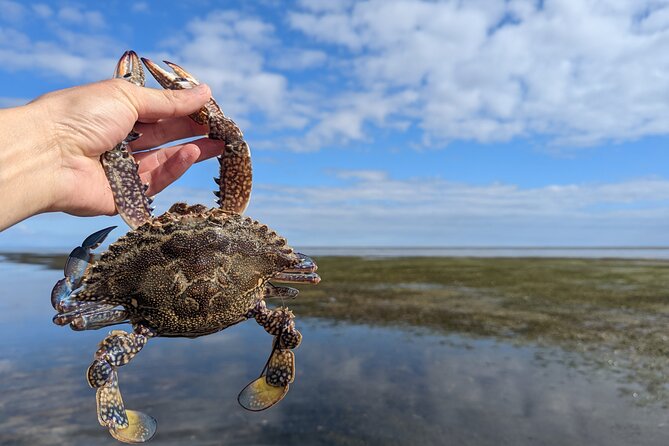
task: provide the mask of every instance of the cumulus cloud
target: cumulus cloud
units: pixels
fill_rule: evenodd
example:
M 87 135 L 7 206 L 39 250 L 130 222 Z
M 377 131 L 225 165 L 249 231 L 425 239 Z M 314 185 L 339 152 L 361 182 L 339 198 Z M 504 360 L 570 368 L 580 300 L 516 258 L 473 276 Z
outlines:
M 324 51 L 307 49 L 285 48 L 280 51 L 274 58 L 270 59 L 270 63 L 277 68 L 284 70 L 302 70 L 317 67 L 323 65 L 327 59 L 327 55 Z
M 101 12 L 84 10 L 74 7 L 63 7 L 57 10 L 45 4 L 33 4 L 31 16 L 41 21 L 43 36 L 37 40 L 31 33 L 13 25 L 3 26 L 0 22 L 0 58 L 3 62 L 2 70 L 11 71 L 35 71 L 46 77 L 62 76 L 71 80 L 86 81 L 108 78 L 113 70 L 116 61 L 119 44 L 112 38 L 98 32 L 106 26 Z M 20 5 L 21 14 L 27 14 L 27 9 Z
M 493 142 L 535 136 L 559 146 L 583 146 L 630 140 L 669 132 L 669 57 L 669 3 L 649 0 L 623 0 L 612 4 L 595 0 L 572 1 L 564 0 L 474 0 L 470 1 L 382 0 L 331 2 L 318 0 L 302 0 L 282 10 L 282 16 L 276 17 L 237 11 L 210 11 L 190 19 L 175 39 L 163 43 L 164 51 L 148 55 L 175 59 L 213 87 L 228 113 L 254 133 L 259 147 L 303 151 L 367 140 L 375 128 L 420 131 L 417 139 L 425 146 L 440 146 L 454 140 Z M 4 62 L 3 69 L 48 71 L 77 81 L 107 78 L 121 47 L 100 12 L 71 5 L 59 7 L 38 3 L 29 7 L 12 0 L 0 0 L 1 21 L 9 25 L 0 27 L 0 57 Z M 50 22 L 51 39 L 38 40 L 15 25 L 29 14 Z M 146 11 L 147 2 L 138 2 L 132 8 Z
M 467 2 L 389 1 L 372 0 L 351 4 L 347 7 L 329 8 L 320 2 L 303 2 L 305 10 L 289 13 L 289 22 L 293 28 L 318 41 L 346 51 L 352 62 L 348 68 L 358 92 L 373 89 L 391 102 L 394 98 L 402 105 L 390 114 L 409 118 L 424 130 L 427 140 L 441 142 L 462 139 L 488 142 L 535 135 L 547 136 L 558 145 L 589 145 L 667 133 L 669 129 L 669 55 L 665 49 L 669 40 L 669 6 L 663 2 L 631 1 L 616 2 L 549 0 L 542 2 L 523 0 L 506 1 L 482 0 Z M 322 121 L 320 133 L 327 137 L 329 131 L 340 131 Z M 359 112 L 359 125 L 372 121 Z
M 0 17 L 6 21 L 11 22 L 16 22 L 22 20 L 26 14 L 26 10 L 23 5 L 17 2 L 9 0 L 0 0 Z
M 268 58 L 271 51 L 298 59 L 297 64 L 304 68 L 320 62 L 319 52 L 303 52 L 298 49 L 290 49 L 285 52 L 277 36 L 274 25 L 256 17 L 235 11 L 214 11 L 204 16 L 189 21 L 184 32 L 179 34 L 179 38 L 165 42 L 168 52 L 157 56 L 175 59 L 199 78 L 210 85 L 226 113 L 232 116 L 247 128 L 255 124 L 259 127 L 278 128 L 300 128 L 307 123 L 307 113 L 304 102 L 293 100 L 298 93 L 291 89 L 288 78 L 278 71 L 269 68 Z M 245 117 L 253 114 L 256 119 L 245 121 Z M 277 65 L 285 66 L 291 63 L 286 61 Z
M 40 3 L 38 4 L 33 4 L 32 7 L 33 12 L 38 16 L 42 18 L 47 18 L 52 16 L 53 15 L 53 11 L 52 9 L 49 5 Z
M 82 25 L 97 28 L 102 27 L 106 24 L 101 13 L 97 11 L 85 11 L 75 7 L 68 6 L 61 8 L 58 12 L 58 18 L 63 21 L 71 24 Z

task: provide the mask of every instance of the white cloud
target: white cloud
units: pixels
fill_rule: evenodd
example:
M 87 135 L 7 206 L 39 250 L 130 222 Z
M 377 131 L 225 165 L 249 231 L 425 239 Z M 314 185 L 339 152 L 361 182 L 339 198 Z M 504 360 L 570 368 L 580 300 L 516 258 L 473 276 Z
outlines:
M 350 172 L 337 175 L 350 181 L 339 187 L 311 187 L 302 189 L 278 186 L 257 186 L 249 213 L 279 230 L 295 244 L 317 246 L 340 245 L 367 246 L 371 245 L 438 246 L 477 245 L 481 246 L 650 245 L 666 244 L 669 240 L 664 227 L 669 215 L 669 180 L 644 179 L 616 184 L 554 186 L 526 189 L 506 184 L 493 184 L 481 186 L 454 183 L 435 178 L 394 179 L 381 172 Z
M 38 4 L 33 4 L 32 7 L 33 12 L 38 16 L 42 18 L 48 18 L 52 16 L 53 15 L 53 11 L 50 6 L 40 3 Z
M 35 71 L 46 77 L 62 76 L 72 80 L 86 81 L 103 79 L 110 77 L 116 62 L 119 44 L 110 37 L 94 32 L 105 25 L 101 13 L 94 11 L 85 11 L 72 7 L 64 7 L 56 11 L 44 4 L 36 4 L 32 6 L 35 17 L 44 20 L 41 24 L 46 35 L 38 40 L 31 35 L 16 28 L 0 26 L 0 58 L 3 62 L 2 70 L 13 71 Z M 82 31 L 82 28 L 89 29 L 93 31 Z M 57 20 L 53 19 L 55 13 Z
M 251 123 L 243 121 L 243 117 L 259 112 L 265 117 L 264 128 L 301 128 L 308 122 L 307 115 L 313 110 L 305 110 L 308 105 L 296 99 L 302 92 L 290 88 L 288 80 L 283 74 L 269 69 L 267 53 L 274 49 L 277 54 L 282 54 L 281 42 L 277 39 L 274 26 L 258 18 L 243 15 L 233 11 L 213 11 L 203 18 L 191 20 L 186 27 L 185 33 L 180 33 L 178 38 L 166 42 L 172 57 L 201 80 L 209 84 L 225 112 L 245 127 Z M 294 57 L 296 65 L 307 67 L 319 62 L 322 58 L 318 52 L 306 53 L 294 47 L 285 54 L 286 58 Z M 294 63 L 289 59 L 278 64 L 284 66 Z
M 26 11 L 24 7 L 19 3 L 14 1 L 8 0 L 0 0 L 0 19 L 10 22 L 17 22 L 23 19 L 25 15 Z
M 396 130 L 415 129 L 422 133 L 415 140 L 425 146 L 442 145 L 453 140 L 503 141 L 518 137 L 538 137 L 555 145 L 583 146 L 669 133 L 669 54 L 665 49 L 669 41 L 669 5 L 664 2 L 623 0 L 612 5 L 594 0 L 580 1 L 478 0 L 466 2 L 409 0 L 338 2 L 303 0 L 276 22 L 237 11 L 213 11 L 191 20 L 166 43 L 164 57 L 177 61 L 211 86 L 225 110 L 247 130 L 256 147 L 306 151 L 358 141 L 370 141 L 375 128 Z M 34 70 L 80 81 L 107 78 L 123 45 L 115 41 L 118 36 L 98 31 L 106 25 L 100 12 L 73 6 L 54 8 L 42 3 L 31 6 L 36 17 L 49 18 L 50 39 L 38 40 L 13 28 L 0 27 L 0 55 L 5 70 Z M 0 0 L 7 21 L 17 20 L 30 9 L 10 0 Z M 307 38 L 299 39 L 279 28 L 286 24 Z M 143 10 L 145 1 L 134 5 Z M 305 77 L 300 70 L 313 70 Z
M 115 58 L 98 55 L 89 57 L 81 54 L 74 54 L 56 44 L 43 42 L 31 43 L 29 50 L 24 52 L 19 49 L 0 46 L 0 59 L 5 61 L 4 68 L 10 70 L 33 70 L 38 69 L 42 71 L 44 76 L 57 74 L 73 80 L 96 80 L 105 79 L 110 77 L 116 62 Z
M 468 2 L 388 1 L 372 0 L 341 8 L 325 8 L 321 2 L 307 2 L 308 10 L 289 13 L 291 27 L 317 40 L 346 50 L 345 58 L 351 58 L 351 78 L 357 94 L 372 88 L 387 101 L 409 92 L 412 98 L 390 114 L 416 122 L 425 132 L 426 140 L 445 142 L 455 139 L 465 139 L 487 142 L 539 134 L 547 136 L 556 144 L 587 145 L 669 133 L 669 75 L 669 54 L 666 50 L 669 39 L 669 6 L 663 2 L 623 1 L 612 4 L 591 0 L 580 1 L 548 0 L 544 2 L 483 0 Z M 341 129 L 334 129 L 345 137 L 352 137 Z M 364 115 L 354 108 L 350 114 Z M 363 116 L 362 123 L 374 121 Z
M 134 2 L 132 6 L 131 7 L 132 11 L 137 12 L 145 12 L 149 10 L 150 8 L 149 4 L 146 2 Z
M 277 68 L 284 70 L 302 70 L 317 67 L 322 65 L 327 61 L 327 56 L 325 52 L 317 50 L 284 48 L 276 54 L 270 56 L 270 63 Z
M 82 25 L 93 28 L 100 28 L 105 26 L 105 22 L 101 13 L 97 11 L 84 11 L 78 8 L 70 6 L 62 7 L 58 12 L 58 18 L 63 21 L 72 24 Z
M 382 171 L 367 170 L 337 171 L 330 172 L 340 181 L 338 186 L 293 187 L 275 184 L 256 184 L 247 214 L 269 225 L 286 237 L 295 246 L 630 246 L 669 245 L 666 223 L 669 219 L 669 180 L 662 178 L 643 178 L 616 183 L 552 185 L 526 189 L 512 184 L 495 183 L 484 185 L 457 183 L 438 178 L 422 177 L 397 179 Z M 127 230 L 120 218 L 83 219 L 62 214 L 48 214 L 32 218 L 0 234 L 0 250 L 9 248 L 56 247 L 65 251 L 77 245 L 87 235 L 111 224 L 120 225 L 109 239 L 115 239 Z M 173 202 L 184 201 L 212 206 L 215 199 L 211 191 L 172 186 L 156 197 L 157 213 L 163 213 Z
M 299 3 L 301 6 L 309 10 L 319 12 L 334 12 L 344 10 L 350 7 L 354 2 L 353 0 L 341 0 L 337 1 L 323 0 L 300 0 Z

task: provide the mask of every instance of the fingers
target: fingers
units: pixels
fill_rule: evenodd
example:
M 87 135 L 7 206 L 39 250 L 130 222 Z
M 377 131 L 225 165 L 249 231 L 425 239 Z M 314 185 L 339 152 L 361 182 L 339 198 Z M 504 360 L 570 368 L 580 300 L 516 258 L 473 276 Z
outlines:
M 148 196 L 152 196 L 158 193 L 175 181 L 187 171 L 198 158 L 200 154 L 199 149 L 196 145 L 190 144 L 186 144 L 178 150 L 172 151 L 161 157 L 161 162 L 154 168 L 148 171 L 142 173 L 143 180 L 149 183 Z M 144 168 L 141 163 L 140 169 Z
M 152 124 L 142 123 L 137 123 L 133 130 L 142 135 L 139 139 L 130 144 L 133 151 L 154 148 L 166 143 L 180 139 L 207 134 L 208 130 L 208 126 L 198 124 L 188 117 L 183 117 L 164 119 Z
M 208 86 L 204 84 L 188 89 L 178 90 L 162 90 L 142 87 L 138 87 L 128 83 L 127 87 L 131 89 L 128 93 L 128 97 L 136 108 L 139 121 L 147 121 L 184 116 L 194 112 L 201 108 L 211 97 L 211 92 Z
M 134 154 L 137 161 L 141 161 L 140 166 L 140 174 L 155 169 L 165 162 L 178 151 L 190 145 L 195 146 L 199 149 L 199 155 L 195 162 L 199 162 L 221 154 L 221 141 L 213 140 L 206 138 L 202 138 L 197 140 L 160 149 Z
M 135 158 L 140 162 L 140 172 L 144 181 L 148 182 L 150 186 L 148 192 L 149 196 L 155 195 L 177 179 L 193 164 L 220 154 L 221 150 L 221 141 L 211 140 L 206 137 L 192 142 L 177 145 L 162 149 L 136 154 Z

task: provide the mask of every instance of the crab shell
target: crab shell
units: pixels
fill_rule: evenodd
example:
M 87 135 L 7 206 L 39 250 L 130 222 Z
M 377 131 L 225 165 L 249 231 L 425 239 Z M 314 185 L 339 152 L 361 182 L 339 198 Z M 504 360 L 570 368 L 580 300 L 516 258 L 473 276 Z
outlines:
M 297 266 L 301 259 L 276 232 L 250 218 L 200 205 L 189 206 L 177 202 L 168 212 L 130 232 L 113 243 L 84 276 L 82 291 L 77 294 L 77 300 L 124 306 L 133 325 L 140 323 L 153 329 L 160 336 L 195 337 L 215 332 L 246 319 L 244 315 L 256 302 L 263 299 L 265 284 L 276 274 Z

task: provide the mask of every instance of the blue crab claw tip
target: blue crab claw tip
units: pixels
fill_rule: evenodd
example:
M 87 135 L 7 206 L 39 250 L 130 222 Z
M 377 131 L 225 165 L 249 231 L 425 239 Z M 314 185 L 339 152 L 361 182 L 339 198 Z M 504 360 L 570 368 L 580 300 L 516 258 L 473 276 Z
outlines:
M 87 267 L 91 256 L 87 251 L 87 250 L 81 247 L 76 247 L 70 254 L 66 262 L 64 269 L 64 273 L 65 277 L 69 278 L 74 287 L 78 286 L 81 278 L 82 278 Z
M 106 238 L 111 231 L 118 226 L 112 226 L 98 231 L 90 235 L 83 241 L 82 246 L 85 249 L 94 249 L 98 247 Z M 81 260 L 88 260 L 87 258 Z
M 72 292 L 72 287 L 70 282 L 67 277 L 58 281 L 54 287 L 51 294 L 51 302 L 54 309 L 59 310 L 60 302 L 68 297 Z

